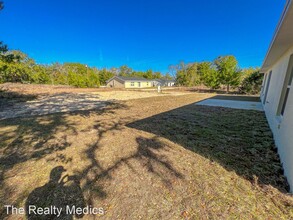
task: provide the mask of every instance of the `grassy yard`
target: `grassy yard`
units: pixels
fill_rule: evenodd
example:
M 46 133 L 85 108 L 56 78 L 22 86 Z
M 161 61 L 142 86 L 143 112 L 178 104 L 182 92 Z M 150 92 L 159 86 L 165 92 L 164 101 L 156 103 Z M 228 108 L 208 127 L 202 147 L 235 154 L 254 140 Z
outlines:
M 41 205 L 57 204 L 61 206 L 68 204 L 86 204 L 95 207 L 102 207 L 105 211 L 104 215 L 98 216 L 102 219 L 293 219 L 293 198 L 285 192 L 288 188 L 274 144 L 273 139 L 263 112 L 227 109 L 215 107 L 196 106 L 192 103 L 214 96 L 210 94 L 191 94 L 178 96 L 164 96 L 122 101 L 110 104 L 105 109 L 67 113 L 59 113 L 41 116 L 0 120 L 0 208 L 5 204 L 12 204 L 23 207 L 31 201 L 36 201 Z M 15 215 L 6 215 L 3 208 L 0 218 L 17 219 Z M 68 175 L 64 184 L 60 187 L 61 176 Z M 93 219 L 93 216 L 87 215 L 83 219 Z

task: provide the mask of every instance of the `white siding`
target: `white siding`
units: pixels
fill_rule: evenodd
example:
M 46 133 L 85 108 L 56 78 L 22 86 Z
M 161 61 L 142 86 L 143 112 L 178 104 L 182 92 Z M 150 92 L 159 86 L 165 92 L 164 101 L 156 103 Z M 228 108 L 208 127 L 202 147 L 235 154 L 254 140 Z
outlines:
M 283 118 L 277 115 L 278 108 L 282 91 L 284 86 L 284 82 L 288 67 L 289 63 L 290 57 L 293 53 L 293 47 L 283 56 L 268 70 L 267 74 L 272 70 L 272 75 L 266 101 L 268 101 L 264 105 L 265 112 L 271 129 L 274 135 L 275 142 L 283 164 L 284 170 L 292 191 L 293 191 L 293 89 L 291 89 L 288 98 L 285 112 Z M 267 82 L 262 91 L 261 97 L 263 101 L 265 88 L 267 86 Z

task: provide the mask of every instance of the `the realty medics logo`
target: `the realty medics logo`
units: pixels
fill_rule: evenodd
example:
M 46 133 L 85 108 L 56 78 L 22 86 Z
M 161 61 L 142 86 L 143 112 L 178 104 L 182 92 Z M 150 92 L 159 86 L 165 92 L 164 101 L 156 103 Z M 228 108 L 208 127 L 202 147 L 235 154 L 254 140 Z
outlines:
M 88 206 L 84 207 L 70 206 L 69 205 L 62 207 L 53 206 L 43 207 L 39 207 L 34 205 L 30 205 L 25 208 L 21 207 L 16 207 L 12 205 L 4 205 L 5 210 L 7 215 L 20 215 L 35 216 L 39 216 L 52 215 L 58 217 L 67 215 L 72 216 L 81 216 L 90 214 L 91 215 L 104 215 L 105 213 L 104 209 L 100 207 L 96 207 Z

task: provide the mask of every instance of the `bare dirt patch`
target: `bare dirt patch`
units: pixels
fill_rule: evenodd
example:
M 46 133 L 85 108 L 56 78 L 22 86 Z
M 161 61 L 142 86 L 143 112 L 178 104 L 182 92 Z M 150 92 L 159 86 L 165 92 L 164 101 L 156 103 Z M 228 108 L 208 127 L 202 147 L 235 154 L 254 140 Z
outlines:
M 161 96 L 177 96 L 187 94 L 180 92 L 167 92 L 159 93 L 155 91 L 124 90 L 120 89 L 120 90 L 104 88 L 100 89 L 83 89 L 66 86 L 36 85 L 12 84 L 3 84 L 0 88 L 0 119 L 20 117 L 25 117 L 35 115 L 43 115 L 61 112 L 66 112 L 81 111 L 102 108 L 110 102 L 133 99 L 137 99 Z
M 178 95 L 189 94 L 185 91 L 181 91 L 178 89 L 174 88 L 163 89 L 163 93 L 158 93 L 155 88 L 150 90 L 142 89 L 105 88 L 106 87 L 98 88 L 76 88 L 71 86 L 55 85 L 46 85 L 30 84 L 10 83 L 0 84 L 0 91 L 3 91 L 17 94 L 38 96 L 41 95 L 52 95 L 68 93 L 75 94 L 89 94 L 98 95 L 108 100 L 110 99 L 121 100 L 125 100 L 139 98 L 144 98 L 156 96 L 169 95 Z

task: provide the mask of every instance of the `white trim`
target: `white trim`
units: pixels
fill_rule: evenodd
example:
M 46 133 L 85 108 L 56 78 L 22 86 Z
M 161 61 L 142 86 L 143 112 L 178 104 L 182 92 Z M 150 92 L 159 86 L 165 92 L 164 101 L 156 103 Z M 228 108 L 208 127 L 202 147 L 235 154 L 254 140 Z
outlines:
M 286 3 L 285 7 L 283 11 L 280 19 L 276 28 L 274 32 L 273 37 L 270 43 L 269 48 L 266 54 L 262 64 L 261 70 L 263 70 L 268 57 L 271 52 L 273 46 L 275 42 L 276 38 L 283 23 L 284 19 L 285 18 L 289 8 L 290 8 L 292 1 L 290 0 L 288 0 Z M 265 70 L 266 72 L 266 69 Z

